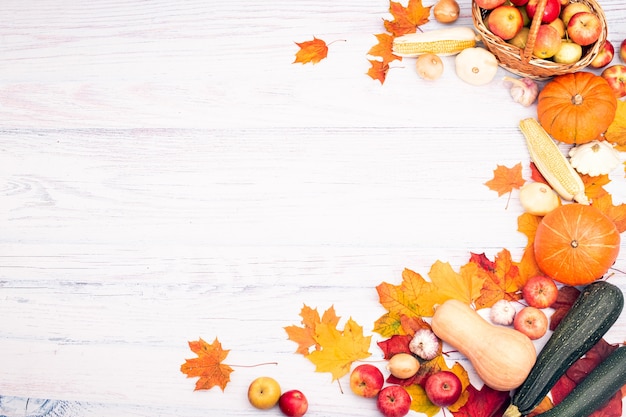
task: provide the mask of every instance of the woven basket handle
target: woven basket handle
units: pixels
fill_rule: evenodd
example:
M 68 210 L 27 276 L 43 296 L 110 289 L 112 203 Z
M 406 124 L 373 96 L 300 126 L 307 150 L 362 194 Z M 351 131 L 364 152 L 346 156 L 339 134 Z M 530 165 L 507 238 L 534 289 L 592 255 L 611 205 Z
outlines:
M 525 47 L 521 55 L 521 59 L 523 62 L 528 63 L 532 56 L 537 34 L 538 33 L 539 27 L 542 23 L 542 17 L 546 6 L 547 0 L 539 0 L 529 29 L 529 33 Z

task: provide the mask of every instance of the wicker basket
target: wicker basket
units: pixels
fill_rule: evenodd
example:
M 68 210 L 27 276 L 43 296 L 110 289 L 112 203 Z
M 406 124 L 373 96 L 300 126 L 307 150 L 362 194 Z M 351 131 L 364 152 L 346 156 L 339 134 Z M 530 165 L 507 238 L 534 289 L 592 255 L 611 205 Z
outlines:
M 602 31 L 598 40 L 593 44 L 583 48 L 583 55 L 579 61 L 571 64 L 561 64 L 549 60 L 533 57 L 532 52 L 538 30 L 541 23 L 541 17 L 547 0 L 539 0 L 535 15 L 531 24 L 526 46 L 523 50 L 504 41 L 489 31 L 483 21 L 488 12 L 479 7 L 474 0 L 472 0 L 472 15 L 475 28 L 481 37 L 486 48 L 494 54 L 502 67 L 515 74 L 539 80 L 547 79 L 553 76 L 574 72 L 584 69 L 597 55 L 607 38 L 607 32 L 606 17 L 596 0 L 571 0 L 575 2 L 585 3 L 600 18 L 602 25 Z

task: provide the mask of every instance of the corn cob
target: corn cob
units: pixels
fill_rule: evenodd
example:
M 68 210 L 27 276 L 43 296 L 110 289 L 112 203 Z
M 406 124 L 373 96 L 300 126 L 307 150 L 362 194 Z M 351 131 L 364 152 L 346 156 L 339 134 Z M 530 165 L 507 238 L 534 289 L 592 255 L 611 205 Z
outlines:
M 535 118 L 528 118 L 520 121 L 519 127 L 525 137 L 528 149 L 532 160 L 539 171 L 550 185 L 563 199 L 571 201 L 573 200 L 582 204 L 589 204 L 589 201 L 585 194 L 585 187 L 581 178 L 560 150 L 555 142 Z
M 406 57 L 415 57 L 427 53 L 431 53 L 439 55 L 454 55 L 467 48 L 476 47 L 477 36 L 473 29 L 469 27 L 455 27 L 453 28 L 436 29 L 430 31 L 413 33 L 400 36 L 393 40 L 392 50 L 395 55 Z

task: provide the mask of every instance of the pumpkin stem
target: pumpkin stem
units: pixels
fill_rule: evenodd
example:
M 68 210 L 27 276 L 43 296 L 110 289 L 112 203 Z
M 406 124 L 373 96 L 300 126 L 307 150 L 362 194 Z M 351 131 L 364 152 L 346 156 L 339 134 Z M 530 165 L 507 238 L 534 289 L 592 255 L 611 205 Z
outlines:
M 574 95 L 571 100 L 572 104 L 577 105 L 581 105 L 583 102 L 583 96 L 579 93 L 578 93 Z
M 577 240 L 572 240 L 571 243 L 570 242 L 572 248 L 577 248 L 579 245 Z

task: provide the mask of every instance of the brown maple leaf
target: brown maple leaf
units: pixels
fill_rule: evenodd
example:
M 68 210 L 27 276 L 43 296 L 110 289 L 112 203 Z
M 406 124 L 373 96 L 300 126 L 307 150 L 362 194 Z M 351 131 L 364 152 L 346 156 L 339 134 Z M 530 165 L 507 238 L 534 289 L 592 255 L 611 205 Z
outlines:
M 494 178 L 484 183 L 487 186 L 492 190 L 498 192 L 498 196 L 502 196 L 504 194 L 509 193 L 514 189 L 518 189 L 526 182 L 522 177 L 522 166 L 520 162 L 511 168 L 501 165 L 497 165 L 497 167 L 494 171 Z
M 386 20 L 384 21 L 385 29 L 395 37 L 410 33 L 415 33 L 418 26 L 425 24 L 429 21 L 430 11 L 432 6 L 424 7 L 421 0 L 409 0 L 406 7 L 398 2 L 390 1 L 390 6 L 389 10 L 394 19 L 390 21 Z
M 315 64 L 326 58 L 328 53 L 328 47 L 325 41 L 314 37 L 312 41 L 307 41 L 299 43 L 297 41 L 296 44 L 300 48 L 296 55 L 296 60 L 292 63 L 300 63 L 304 64 L 309 63 Z
M 220 342 L 215 338 L 214 342 L 210 345 L 200 337 L 198 341 L 192 341 L 188 342 L 190 349 L 199 357 L 190 359 L 186 359 L 185 363 L 181 365 L 180 370 L 189 377 L 199 377 L 194 390 L 208 390 L 215 386 L 219 386 L 223 392 L 230 379 L 230 374 L 234 370 L 229 366 L 221 362 L 227 357 L 229 350 L 223 350 Z

